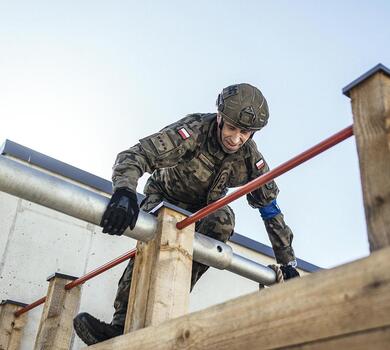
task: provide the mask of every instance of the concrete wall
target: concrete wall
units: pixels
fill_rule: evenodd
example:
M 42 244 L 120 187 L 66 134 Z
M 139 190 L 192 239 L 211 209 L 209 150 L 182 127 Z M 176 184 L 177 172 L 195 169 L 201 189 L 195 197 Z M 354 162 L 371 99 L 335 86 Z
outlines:
M 13 196 L 0 192 L 0 298 L 13 300 L 25 303 L 30 303 L 40 298 L 46 294 L 48 284 L 45 279 L 55 272 L 76 276 L 80 276 L 135 247 L 135 240 L 125 237 L 113 237 L 101 233 L 101 228 Z M 256 283 L 231 273 L 210 268 L 207 274 L 198 282 L 191 295 L 191 311 L 198 310 L 259 289 Z M 87 311 L 108 322 L 111 318 L 117 283 L 125 266 L 126 262 L 83 284 L 80 311 Z M 21 350 L 32 349 L 43 306 L 28 312 L 28 321 L 24 333 Z M 265 264 L 274 263 L 273 259 L 237 244 L 231 243 L 235 252 Z M 80 349 L 84 344 L 76 337 L 72 349 Z

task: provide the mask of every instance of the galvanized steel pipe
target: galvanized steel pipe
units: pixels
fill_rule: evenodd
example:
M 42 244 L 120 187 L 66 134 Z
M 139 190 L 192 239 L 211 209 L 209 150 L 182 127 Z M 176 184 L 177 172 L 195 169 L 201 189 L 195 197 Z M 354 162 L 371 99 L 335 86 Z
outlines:
M 52 209 L 98 226 L 109 201 L 109 198 L 75 184 L 3 156 L 0 156 L 0 190 L 7 193 Z M 232 248 L 224 243 L 201 234 L 195 232 L 194 249 L 193 255 L 195 261 L 220 269 L 226 269 L 262 284 L 269 285 L 276 282 L 276 274 L 272 269 L 240 256 L 233 253 Z M 146 242 L 151 240 L 155 235 L 157 227 L 157 220 L 153 215 L 140 211 L 136 226 L 133 230 L 127 229 L 123 234 L 129 237 Z
M 109 202 L 109 198 L 97 193 L 29 166 L 23 164 L 3 156 L 0 156 L 0 191 L 6 192 L 10 194 L 41 205 L 55 210 L 84 221 L 97 225 L 99 225 L 103 214 Z M 157 223 L 154 217 L 146 213 L 141 211 L 138 218 L 136 227 L 132 231 L 128 228 L 124 233 L 124 235 L 146 242 L 154 238 L 157 227 Z
M 264 285 L 270 285 L 276 283 L 276 275 L 274 270 L 268 267 L 251 260 L 239 255 L 233 253 L 232 259 L 230 265 L 225 269 L 234 273 L 258 282 Z
M 230 246 L 220 241 L 196 232 L 195 237 L 193 251 L 193 259 L 196 261 L 221 270 L 225 269 L 234 273 L 265 285 L 270 285 L 276 283 L 276 275 L 274 270 L 268 267 L 239 255 L 234 253 Z
M 196 231 L 195 236 L 193 250 L 193 259 L 198 262 L 220 269 L 226 269 L 231 263 L 233 256 L 233 252 L 232 248 L 228 245 L 222 242 L 204 235 L 197 232 Z

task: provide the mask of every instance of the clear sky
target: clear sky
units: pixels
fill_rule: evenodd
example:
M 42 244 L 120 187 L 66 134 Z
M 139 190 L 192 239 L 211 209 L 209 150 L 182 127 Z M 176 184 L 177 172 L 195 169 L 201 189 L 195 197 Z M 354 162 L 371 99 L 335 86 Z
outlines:
M 390 2 L 384 1 L 151 1 L 0 1 L 0 143 L 8 139 L 110 180 L 112 165 L 118 152 L 131 146 L 140 139 L 192 112 L 214 112 L 216 95 L 224 86 L 239 82 L 249 82 L 259 87 L 267 98 L 270 109 L 270 120 L 267 127 L 254 136 L 259 148 L 272 168 L 352 123 L 350 100 L 340 92 L 343 87 L 380 62 L 390 68 Z M 294 245 L 297 256 L 322 267 L 331 267 L 369 254 L 355 142 L 352 138 L 276 180 L 281 190 L 279 201 L 287 222 L 294 232 Z M 236 213 L 236 231 L 259 241 L 269 244 L 259 213 L 248 206 L 243 198 L 232 205 Z M 145 176 L 137 189 L 142 192 Z

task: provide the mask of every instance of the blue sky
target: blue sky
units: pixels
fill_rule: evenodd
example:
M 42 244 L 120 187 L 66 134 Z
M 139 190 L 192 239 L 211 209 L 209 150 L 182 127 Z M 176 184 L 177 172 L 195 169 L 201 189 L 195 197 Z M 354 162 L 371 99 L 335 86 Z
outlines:
M 271 113 L 269 125 L 254 137 L 259 148 L 272 168 L 352 123 L 350 100 L 340 92 L 343 87 L 378 63 L 390 66 L 390 25 L 390 2 L 375 1 L 196 1 L 69 1 L 65 2 L 41 1 L 0 1 L 0 142 L 9 139 L 108 179 L 111 175 L 111 167 L 118 152 L 131 146 L 139 139 L 192 112 L 214 112 L 216 95 L 225 86 L 237 82 L 249 82 L 259 87 L 267 98 Z M 368 247 L 355 142 L 352 138 L 276 180 L 280 188 L 279 203 L 295 235 L 294 244 L 297 256 L 324 267 L 331 267 L 368 254 Z M 269 243 L 258 212 L 250 208 L 244 198 L 233 204 L 237 219 L 236 231 L 265 243 Z M 142 191 L 145 177 L 137 190 Z

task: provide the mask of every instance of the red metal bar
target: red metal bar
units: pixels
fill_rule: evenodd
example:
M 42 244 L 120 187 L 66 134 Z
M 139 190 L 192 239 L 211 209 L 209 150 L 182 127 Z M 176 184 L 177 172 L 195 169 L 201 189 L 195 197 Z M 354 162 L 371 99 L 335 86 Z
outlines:
M 73 288 L 102 273 L 123 262 L 129 259 L 134 257 L 136 254 L 136 249 L 134 249 L 113 260 L 109 262 L 81 277 L 65 285 L 65 290 L 69 290 Z
M 353 127 L 351 125 L 314 146 L 265 174 L 251 181 L 230 194 L 203 208 L 176 224 L 177 229 L 182 229 L 214 212 L 218 209 L 230 203 L 238 198 L 251 192 L 284 173 L 288 171 L 339 143 L 353 135 Z
M 104 272 L 121 263 L 129 259 L 134 257 L 136 254 L 136 248 L 130 251 L 103 265 L 99 267 L 85 275 L 65 285 L 65 290 L 69 290 Z M 19 317 L 21 315 L 42 304 L 46 302 L 46 297 L 44 297 L 34 302 L 19 310 L 14 313 L 15 317 Z
M 15 317 L 19 317 L 21 315 L 38 306 L 46 302 L 46 297 L 42 297 L 42 298 L 34 302 L 19 310 L 14 313 Z

